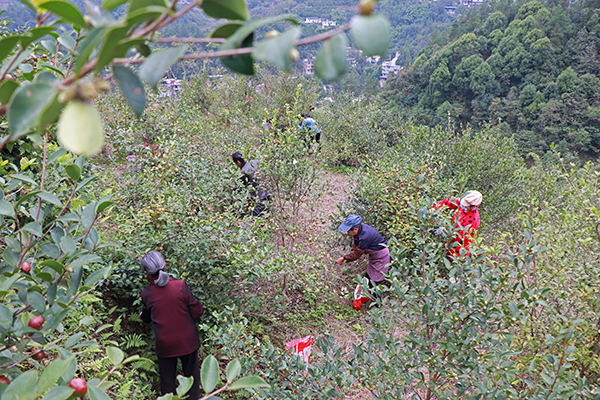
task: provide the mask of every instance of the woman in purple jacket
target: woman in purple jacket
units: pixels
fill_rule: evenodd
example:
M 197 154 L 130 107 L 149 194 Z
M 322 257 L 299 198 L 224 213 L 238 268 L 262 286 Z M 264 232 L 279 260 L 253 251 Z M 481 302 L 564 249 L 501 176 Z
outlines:
M 184 280 L 172 280 L 164 269 L 166 265 L 164 258 L 160 252 L 150 251 L 142 258 L 141 265 L 150 281 L 150 285 L 141 292 L 143 307 L 140 317 L 146 323 L 153 323 L 160 376 L 161 395 L 175 392 L 176 382 L 177 360 L 180 359 L 182 363 L 183 375 L 194 378 L 193 385 L 187 394 L 189 400 L 199 400 L 199 385 L 200 381 L 198 357 L 199 341 L 198 331 L 194 319 L 199 318 L 203 312 L 203 308 L 200 302 L 194 297 Z
M 388 271 L 391 260 L 387 242 L 377 230 L 366 224 L 362 223 L 362 217 L 355 215 L 349 215 L 339 227 L 340 232 L 350 234 L 353 238 L 353 247 L 350 253 L 337 259 L 336 263 L 341 265 L 345 261 L 349 262 L 357 260 L 364 254 L 369 254 L 369 262 L 365 276 L 371 281 L 378 285 L 385 280 L 385 275 Z

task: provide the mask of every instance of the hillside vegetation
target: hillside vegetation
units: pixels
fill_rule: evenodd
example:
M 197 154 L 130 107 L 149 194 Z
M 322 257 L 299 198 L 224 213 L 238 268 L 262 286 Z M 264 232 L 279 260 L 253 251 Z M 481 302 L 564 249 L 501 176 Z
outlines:
M 490 2 L 487 6 L 472 10 L 455 23 L 447 40 L 441 39 L 431 41 L 415 62 L 386 85 L 384 96 L 405 115 L 425 124 L 447 123 L 448 119 L 457 124 L 479 126 L 487 122 L 500 123 L 506 132 L 514 134 L 521 153 L 535 152 L 543 155 L 554 142 L 564 155 L 569 151 L 595 157 L 600 150 L 600 54 L 600 12 L 593 3 L 580 1 L 567 4 L 532 1 L 519 6 L 518 3 Z

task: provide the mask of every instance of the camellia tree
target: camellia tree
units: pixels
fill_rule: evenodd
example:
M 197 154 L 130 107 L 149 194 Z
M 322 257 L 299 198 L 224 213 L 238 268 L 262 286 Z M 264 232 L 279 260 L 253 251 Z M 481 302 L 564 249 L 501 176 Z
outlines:
M 35 13 L 35 26 L 13 33 L 0 32 L 0 163 L 0 273 L 0 399 L 30 399 L 59 400 L 87 396 L 93 400 L 109 398 L 106 392 L 112 384 L 108 379 L 124 364 L 139 360 L 138 356 L 126 357 L 119 348 L 98 342 L 92 338 L 106 327 L 95 327 L 93 316 L 85 316 L 76 325 L 66 319 L 76 303 L 112 272 L 97 253 L 110 244 L 102 242 L 94 226 L 112 202 L 109 195 L 93 200 L 86 187 L 94 178 L 84 158 L 102 150 L 104 136 L 101 119 L 92 102 L 99 92 L 111 90 L 110 80 L 114 79 L 137 117 L 143 113 L 146 103 L 144 82 L 155 89 L 167 70 L 178 61 L 219 57 L 226 67 L 237 73 L 253 75 L 255 60 L 268 62 L 288 71 L 300 55 L 296 47 L 323 41 L 315 62 L 315 73 L 324 79 L 332 81 L 346 71 L 347 29 L 351 33 L 354 43 L 367 56 L 387 53 L 390 33 L 389 23 L 381 15 L 373 14 L 376 0 L 360 0 L 358 14 L 348 24 L 317 36 L 302 38 L 299 23 L 286 15 L 251 21 L 244 0 L 202 0 L 178 4 L 178 0 L 107 0 L 84 13 L 70 2 L 63 0 L 19 0 Z M 206 399 L 225 390 L 262 387 L 266 384 L 257 376 L 237 377 L 241 369 L 239 361 L 233 359 L 222 375 L 215 357 L 209 356 L 203 363 L 201 374 Z M 211 18 L 228 20 L 205 38 L 157 39 L 155 33 L 198 6 Z M 77 375 L 77 356 L 92 350 L 106 358 L 111 368 L 100 376 L 85 380 Z M 153 52 L 153 44 L 160 43 L 217 43 L 218 50 L 188 55 L 186 44 Z M 288 28 L 282 32 L 272 30 L 256 43 L 257 30 L 283 22 Z M 183 397 L 192 383 L 182 378 L 176 395 L 167 398 Z M 227 382 L 218 388 L 217 382 Z

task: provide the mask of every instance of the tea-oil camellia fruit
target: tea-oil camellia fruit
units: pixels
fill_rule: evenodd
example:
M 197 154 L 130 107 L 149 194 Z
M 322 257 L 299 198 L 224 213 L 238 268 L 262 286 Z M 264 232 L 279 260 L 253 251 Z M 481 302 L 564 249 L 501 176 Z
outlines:
M 58 121 L 57 136 L 58 140 L 62 147 L 78 155 L 90 156 L 96 154 L 101 151 L 104 140 L 104 136 L 102 124 L 99 114 L 93 105 L 78 101 L 74 101 L 66 106 Z
M 40 316 L 35 316 L 30 319 L 28 323 L 28 326 L 31 328 L 35 329 L 40 330 L 45 320 L 43 316 L 39 315 Z
M 86 381 L 84 379 L 80 378 L 74 378 L 70 381 L 69 385 L 74 391 L 73 395 L 76 397 L 80 397 L 80 398 L 85 396 L 88 390 Z

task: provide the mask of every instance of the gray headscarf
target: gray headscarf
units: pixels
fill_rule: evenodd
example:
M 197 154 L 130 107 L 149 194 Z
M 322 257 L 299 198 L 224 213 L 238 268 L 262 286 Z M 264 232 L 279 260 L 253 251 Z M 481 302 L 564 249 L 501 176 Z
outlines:
M 169 281 L 169 275 L 164 269 L 166 265 L 165 259 L 161 253 L 157 251 L 150 251 L 145 255 L 141 261 L 141 265 L 147 273 L 151 276 L 155 278 L 155 286 L 162 287 L 166 286 Z

